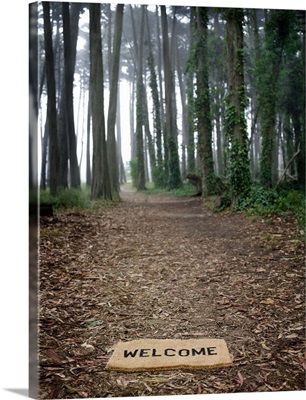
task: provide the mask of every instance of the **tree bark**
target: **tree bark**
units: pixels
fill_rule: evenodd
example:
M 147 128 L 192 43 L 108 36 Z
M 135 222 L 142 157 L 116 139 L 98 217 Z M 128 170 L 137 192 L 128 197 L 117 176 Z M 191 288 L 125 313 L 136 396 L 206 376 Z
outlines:
M 46 66 L 47 88 L 48 96 L 47 115 L 49 138 L 49 162 L 50 178 L 49 183 L 51 195 L 55 196 L 57 192 L 57 188 L 59 184 L 59 155 L 57 133 L 57 121 L 56 98 L 55 80 L 53 51 L 52 38 L 52 29 L 50 19 L 50 3 L 46 2 L 43 2 L 44 26 L 44 31 Z
M 80 175 L 77 156 L 77 147 L 75 129 L 74 118 L 73 95 L 73 82 L 76 53 L 76 43 L 78 30 L 74 28 L 72 36 L 71 21 L 78 21 L 78 13 L 74 16 L 75 20 L 70 19 L 69 3 L 62 2 L 63 24 L 64 45 L 65 75 L 65 92 L 67 127 L 68 133 L 70 170 L 71 186 L 76 188 L 80 186 Z
M 197 53 L 197 98 L 196 103 L 198 127 L 198 152 L 202 175 L 202 192 L 203 196 L 211 195 L 214 191 L 214 166 L 212 148 L 212 126 L 210 112 L 210 100 L 208 76 L 208 68 L 207 33 L 208 12 L 206 7 L 197 7 L 197 30 L 198 34 Z
M 165 6 L 160 6 L 161 10 L 163 45 L 164 76 L 165 84 L 165 94 L 166 116 L 166 138 L 168 150 L 168 189 L 171 190 L 180 187 L 182 184 L 179 165 L 179 158 L 177 146 L 177 139 L 176 122 L 174 118 L 173 97 L 174 88 L 173 87 L 173 73 L 171 65 L 168 31 L 167 15 Z
M 142 11 L 141 14 L 141 21 L 139 35 L 139 41 L 137 59 L 137 72 L 136 95 L 136 145 L 137 167 L 138 172 L 137 175 L 137 190 L 145 190 L 145 170 L 144 147 L 143 135 L 144 115 L 144 111 L 143 100 L 144 96 L 143 77 L 143 46 L 144 36 L 145 6 L 141 6 Z
M 243 23 L 244 13 L 242 9 L 229 9 L 226 13 L 226 38 L 227 54 L 228 76 L 228 91 L 226 117 L 226 125 L 227 133 L 230 143 L 230 168 L 229 175 L 231 188 L 232 202 L 232 207 L 235 207 L 238 199 L 247 195 L 250 189 L 251 184 L 248 151 L 247 132 L 245 114 L 246 101 L 245 96 L 244 71 L 243 46 Z
M 106 142 L 105 128 L 104 107 L 103 78 L 102 47 L 100 18 L 101 12 L 100 4 L 92 3 L 90 6 L 90 83 L 91 101 L 92 113 L 93 147 L 93 157 L 92 176 L 91 197 L 94 199 L 101 198 L 112 199 L 111 187 L 109 177 Z
M 116 116 L 119 78 L 120 60 L 120 54 L 122 31 L 123 22 L 124 4 L 118 4 L 116 10 L 114 39 L 113 44 L 113 52 L 111 66 L 110 96 L 108 113 L 107 130 L 108 159 L 111 185 L 112 191 L 118 193 L 119 191 L 119 168 L 117 160 L 117 149 L 115 133 Z

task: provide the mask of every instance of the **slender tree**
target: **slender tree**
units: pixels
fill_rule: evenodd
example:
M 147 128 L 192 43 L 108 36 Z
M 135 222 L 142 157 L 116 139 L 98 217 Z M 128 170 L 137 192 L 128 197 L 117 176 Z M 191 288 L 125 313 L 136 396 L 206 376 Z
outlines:
M 161 114 L 160 99 L 158 89 L 157 75 L 155 69 L 155 65 L 152 46 L 151 39 L 150 29 L 148 16 L 148 12 L 146 12 L 147 30 L 147 38 L 149 46 L 147 61 L 148 67 L 150 74 L 150 80 L 149 85 L 151 89 L 151 93 L 153 101 L 153 123 L 155 136 L 156 146 L 156 162 L 152 168 L 153 180 L 156 187 L 164 187 L 164 170 L 162 150 L 162 137 Z
M 91 97 L 92 119 L 93 141 L 92 182 L 91 191 L 91 195 L 93 199 L 99 198 L 112 199 L 112 195 L 108 167 L 105 129 L 104 106 L 103 79 L 102 46 L 101 25 L 100 21 L 101 13 L 101 5 L 93 2 L 90 6 L 90 89 Z
M 228 89 L 226 117 L 226 127 L 228 138 L 230 143 L 229 156 L 230 168 L 229 177 L 230 181 L 232 198 L 232 207 L 235 207 L 239 198 L 242 198 L 248 194 L 251 185 L 248 151 L 248 145 L 246 121 L 245 114 L 246 100 L 244 76 L 243 39 L 243 25 L 244 13 L 243 9 L 229 9 L 225 12 L 226 22 L 226 39 L 227 55 L 228 77 Z
M 143 69 L 143 50 L 145 15 L 145 6 L 141 6 L 141 19 L 139 35 L 139 41 L 137 59 L 137 72 L 136 95 L 136 144 L 137 166 L 137 190 L 145 190 L 145 169 L 144 148 L 143 131 L 145 111 L 143 102 L 144 98 Z
M 276 130 L 277 87 L 282 65 L 282 59 L 286 42 L 290 35 L 292 28 L 292 14 L 285 10 L 271 10 L 265 24 L 265 30 L 264 47 L 259 65 L 257 70 L 259 83 L 260 116 L 262 145 L 262 150 L 260 164 L 260 177 L 261 183 L 264 187 L 269 188 L 275 185 L 277 180 L 276 162 L 275 157 L 279 149 L 275 146 L 277 137 Z
M 47 89 L 48 94 L 47 117 L 49 140 L 49 169 L 50 173 L 49 178 L 50 193 L 55 196 L 56 195 L 59 182 L 59 155 L 57 133 L 57 121 L 56 98 L 55 76 L 54 71 L 54 63 L 52 39 L 52 28 L 50 20 L 50 2 L 43 2 L 44 30 L 45 49 L 46 65 Z
M 174 116 L 173 98 L 174 86 L 173 73 L 171 63 L 169 43 L 168 32 L 168 27 L 166 10 L 166 6 L 160 6 L 161 10 L 162 31 L 163 43 L 163 56 L 164 68 L 165 90 L 166 121 L 166 138 L 168 150 L 168 189 L 174 189 L 180 187 L 182 184 L 179 165 L 179 158 L 177 144 L 177 139 L 176 122 Z
M 111 63 L 110 88 L 110 96 L 108 113 L 107 128 L 108 161 L 109 165 L 109 169 L 112 191 L 119 193 L 119 166 L 117 160 L 117 150 L 115 132 L 116 116 L 119 78 L 120 60 L 120 54 L 122 31 L 123 22 L 124 4 L 118 4 L 116 8 L 115 25 L 115 30 L 113 44 L 113 53 Z
M 195 43 L 194 45 L 196 34 L 196 8 L 191 6 L 190 11 L 190 33 L 189 56 L 187 61 L 186 78 L 187 104 L 187 167 L 187 173 L 194 173 L 196 168 L 195 161 L 195 156 L 194 133 L 195 112 L 194 99 L 194 85 L 195 63 Z
M 207 37 L 208 9 L 203 7 L 197 7 L 197 30 L 198 34 L 197 45 L 197 88 L 196 92 L 197 96 L 196 103 L 197 119 L 198 141 L 198 150 L 202 176 L 202 192 L 204 196 L 210 195 L 214 192 L 215 186 L 214 166 L 212 148 L 212 128 L 210 106 L 210 98 L 208 76 L 208 62 Z
M 72 22 L 78 22 L 79 13 L 79 9 L 78 7 L 75 14 L 71 19 L 70 12 L 70 7 L 69 3 L 62 2 L 63 26 L 64 43 L 65 79 L 65 96 L 66 110 L 69 150 L 70 169 L 71 187 L 80 187 L 80 175 L 77 156 L 77 146 L 75 130 L 74 118 L 73 95 L 73 82 L 76 54 L 76 47 L 78 31 L 77 29 L 71 29 Z

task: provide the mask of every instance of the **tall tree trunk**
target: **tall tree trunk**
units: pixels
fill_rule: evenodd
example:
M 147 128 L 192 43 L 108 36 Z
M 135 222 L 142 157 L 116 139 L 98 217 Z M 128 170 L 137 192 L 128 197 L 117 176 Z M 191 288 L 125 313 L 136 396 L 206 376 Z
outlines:
M 212 128 L 210 108 L 210 99 L 208 77 L 208 66 L 207 35 L 208 9 L 204 7 L 197 7 L 197 30 L 198 34 L 197 53 L 197 98 L 196 103 L 198 126 L 198 152 L 202 175 L 202 193 L 204 197 L 213 193 L 215 188 L 214 166 L 212 148 Z
M 145 122 L 144 120 L 145 133 L 147 144 L 148 154 L 149 152 L 150 165 L 151 175 L 155 168 L 156 164 L 156 160 L 154 144 L 150 130 L 149 119 L 148 102 L 147 98 L 146 89 L 144 85 L 144 97 L 143 101 L 144 107 L 144 114 Z
M 261 67 L 260 84 L 259 88 L 260 116 L 262 143 L 262 148 L 260 164 L 260 177 L 261 183 L 264 187 L 269 188 L 276 184 L 275 175 L 273 172 L 273 156 L 275 148 L 276 138 L 276 88 L 280 70 L 285 34 L 278 35 L 282 30 L 281 25 L 286 26 L 286 21 L 287 15 L 286 11 L 280 10 L 271 10 L 270 18 L 265 25 L 265 49 Z
M 194 40 L 196 25 L 195 16 L 196 18 L 196 8 L 191 6 L 190 11 L 190 48 L 188 60 L 187 65 L 187 77 L 186 81 L 187 91 L 187 172 L 191 173 L 195 172 L 195 156 L 194 133 L 194 115 L 195 111 L 194 102 L 194 76 L 195 70 L 193 49 L 194 45 Z
M 59 155 L 57 133 L 57 121 L 56 98 L 55 80 L 53 51 L 52 38 L 52 29 L 50 19 L 50 3 L 46 2 L 43 2 L 44 26 L 45 53 L 46 61 L 46 66 L 47 88 L 48 96 L 47 115 L 49 138 L 49 162 L 50 178 L 49 183 L 51 195 L 55 196 L 57 192 L 57 188 L 59 184 Z
M 135 88 L 135 74 L 133 70 L 133 73 L 132 78 L 130 75 L 130 96 L 129 109 L 129 113 L 130 119 L 129 117 L 130 123 L 130 142 L 131 156 L 131 160 L 137 159 L 136 158 L 136 147 L 135 126 L 135 120 L 134 116 L 135 112 L 135 93 L 136 95 Z
M 161 119 L 160 112 L 161 114 L 160 99 L 158 89 L 157 74 L 156 76 L 154 58 L 152 48 L 150 29 L 148 15 L 146 11 L 146 19 L 148 32 L 147 33 L 147 38 L 149 45 L 149 54 L 147 60 L 147 62 L 150 74 L 150 84 L 151 92 L 153 103 L 153 117 L 154 135 L 156 142 L 156 163 L 152 170 L 152 175 L 154 183 L 156 187 L 162 187 L 164 183 L 163 174 L 163 167 L 162 144 L 162 134 Z M 154 143 L 153 146 L 154 149 Z
M 91 93 L 89 89 L 88 105 L 87 112 L 87 135 L 86 154 L 86 184 L 89 188 L 91 185 L 91 180 L 92 182 L 91 175 L 91 154 L 90 150 L 91 146 L 90 147 L 91 129 Z
M 187 140 L 188 142 L 187 135 L 187 108 L 186 89 L 186 85 L 185 80 L 183 76 L 180 60 L 181 57 L 177 48 L 176 55 L 177 75 L 178 77 L 180 92 L 182 111 L 182 178 L 185 179 L 186 177 L 186 167 L 187 169 L 186 160 L 186 156 Z M 176 42 L 176 46 L 178 46 L 177 43 L 177 39 Z
M 124 166 L 122 156 L 122 144 L 121 123 L 121 114 L 120 93 L 120 84 L 118 87 L 117 112 L 116 115 L 116 122 L 117 142 L 117 161 L 119 173 L 119 183 L 122 184 L 126 182 L 126 179 Z
M 143 46 L 144 36 L 145 6 L 141 6 L 141 22 L 139 34 L 139 41 L 137 59 L 138 59 L 137 66 L 137 72 L 136 95 L 136 148 L 138 177 L 137 182 L 137 190 L 145 190 L 145 170 L 144 147 L 143 135 L 144 115 L 144 111 L 143 100 L 144 96 L 143 75 Z
M 64 75 L 62 78 L 61 91 L 61 95 L 59 101 L 58 129 L 59 150 L 60 162 L 60 186 L 63 188 L 67 188 L 68 186 L 69 156 L 68 145 L 68 135 L 67 128 L 68 130 L 67 122 L 66 103 L 65 82 Z
M 119 3 L 116 8 L 115 27 L 115 31 L 113 45 L 113 52 L 111 66 L 110 96 L 108 113 L 107 132 L 108 158 L 110 178 L 112 191 L 119 193 L 119 174 L 117 158 L 117 150 L 115 133 L 116 115 L 117 105 L 120 59 L 120 53 L 122 32 L 124 5 Z
M 174 119 L 173 96 L 174 89 L 173 88 L 173 72 L 171 66 L 168 32 L 167 14 L 165 6 L 160 6 L 161 10 L 163 45 L 164 76 L 165 84 L 165 93 L 166 115 L 166 139 L 168 147 L 168 169 L 169 173 L 168 182 L 168 188 L 171 189 L 179 188 L 182 184 L 180 173 L 178 149 L 177 146 L 177 138 L 176 123 Z
M 227 54 L 228 76 L 228 91 L 226 117 L 226 125 L 227 133 L 230 143 L 230 180 L 232 199 L 232 207 L 236 206 L 238 198 L 242 198 L 248 194 L 251 185 L 248 152 L 247 132 L 245 114 L 246 101 L 245 94 L 244 71 L 243 44 L 243 25 L 244 13 L 242 9 L 229 9 L 226 13 L 226 38 Z
M 165 118 L 164 101 L 163 79 L 162 74 L 162 47 L 160 29 L 160 20 L 158 11 L 160 7 L 156 6 L 156 32 L 157 40 L 158 62 L 158 71 L 157 75 L 158 77 L 159 93 L 160 99 L 160 113 L 161 125 L 163 152 L 163 165 L 161 168 L 160 166 L 161 186 L 165 186 L 166 177 L 163 175 L 166 175 L 166 171 L 168 167 L 168 150 L 166 136 Z
M 62 2 L 63 24 L 64 46 L 65 74 L 65 93 L 67 120 L 67 124 L 69 148 L 70 171 L 71 183 L 71 187 L 80 187 L 80 175 L 77 156 L 77 147 L 75 129 L 74 118 L 73 95 L 73 81 L 75 64 L 76 50 L 76 43 L 78 30 L 74 28 L 72 36 L 71 21 L 78 21 L 78 14 L 73 16 L 75 19 L 70 18 L 69 3 Z
M 48 141 L 49 136 L 48 127 L 48 120 L 47 118 L 45 125 L 45 129 L 44 134 L 42 140 L 42 146 L 41 165 L 41 170 L 40 187 L 42 190 L 46 190 L 47 186 L 46 179 L 46 171 L 47 161 Z
M 101 198 L 112 199 L 111 187 L 109 177 L 107 154 L 105 129 L 104 106 L 103 79 L 102 47 L 100 18 L 101 16 L 101 8 L 100 4 L 92 3 L 90 6 L 90 83 L 91 101 L 92 113 L 93 147 L 93 157 L 92 178 L 91 195 L 93 199 Z

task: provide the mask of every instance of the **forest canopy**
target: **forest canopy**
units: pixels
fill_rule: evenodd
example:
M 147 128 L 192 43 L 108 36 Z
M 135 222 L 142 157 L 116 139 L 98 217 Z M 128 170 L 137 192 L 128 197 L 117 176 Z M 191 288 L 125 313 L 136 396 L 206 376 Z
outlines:
M 297 10 L 226 8 L 183 6 L 43 2 L 30 7 L 31 35 L 38 40 L 30 42 L 30 94 L 38 120 L 39 154 L 39 186 L 42 191 L 48 190 L 54 196 L 67 187 L 81 190 L 82 182 L 90 189 L 91 198 L 113 199 L 120 191 L 120 185 L 130 178 L 138 190 L 145 190 L 148 181 L 153 181 L 155 187 L 171 190 L 180 188 L 193 175 L 200 179 L 202 196 L 218 195 L 227 199 L 226 204 L 234 207 L 249 207 L 252 196 L 257 193 L 285 190 L 305 191 L 305 11 Z M 36 182 L 30 171 L 30 187 Z

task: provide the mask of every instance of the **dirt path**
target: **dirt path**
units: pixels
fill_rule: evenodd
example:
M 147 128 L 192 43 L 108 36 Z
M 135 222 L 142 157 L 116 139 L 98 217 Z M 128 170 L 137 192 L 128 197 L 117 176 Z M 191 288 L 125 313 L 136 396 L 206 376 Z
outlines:
M 304 312 L 304 257 L 302 242 L 296 238 L 296 228 L 290 220 L 271 219 L 253 222 L 248 218 L 239 214 L 213 213 L 204 209 L 200 198 L 176 198 L 166 194 L 149 195 L 125 191 L 121 193 L 122 201 L 118 206 L 100 212 L 83 214 L 78 213 L 58 214 L 54 218 L 42 220 L 41 233 L 41 377 L 41 398 L 115 397 L 261 391 L 304 390 L 305 349 Z M 104 371 L 115 342 L 142 338 L 193 338 L 207 337 L 226 339 L 235 367 L 210 371 L 173 371 L 149 373 L 121 373 Z

